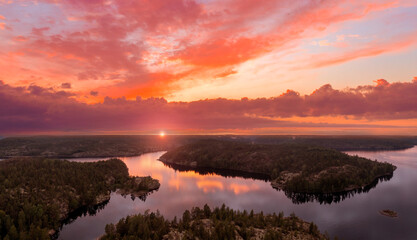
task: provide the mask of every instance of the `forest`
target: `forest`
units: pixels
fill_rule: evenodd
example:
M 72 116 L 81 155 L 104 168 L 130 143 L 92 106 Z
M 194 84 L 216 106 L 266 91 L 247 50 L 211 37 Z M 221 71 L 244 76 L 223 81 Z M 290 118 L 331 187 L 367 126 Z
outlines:
M 272 186 L 286 191 L 304 193 L 334 193 L 348 191 L 364 187 L 370 184 L 380 177 L 391 176 L 396 167 L 388 163 L 382 163 L 356 156 L 351 156 L 336 150 L 322 147 L 296 143 L 270 144 L 251 144 L 243 142 L 239 142 L 212 140 L 201 140 L 167 152 L 160 159 L 163 163 L 194 168 L 202 167 L 217 170 L 234 170 L 251 173 L 264 174 L 269 176 Z
M 73 212 L 80 208 L 91 207 L 109 200 L 111 191 L 118 189 L 125 189 L 132 192 L 142 192 L 150 190 L 146 184 L 151 184 L 155 189 L 155 181 L 149 177 L 139 178 L 129 176 L 127 166 L 120 159 L 87 163 L 81 163 L 62 160 L 28 157 L 20 157 L 1 161 L 0 162 L 0 239 L 12 240 L 19 239 L 50 239 L 59 229 L 63 221 Z
M 156 213 L 147 211 L 143 214 L 139 214 L 121 219 L 117 224 L 108 224 L 105 228 L 105 235 L 101 237 L 101 240 L 128 240 L 150 239 L 154 240 L 159 239 L 191 239 L 212 240 L 235 239 L 263 239 L 267 240 L 280 239 L 329 239 L 328 235 L 323 235 L 318 228 L 313 222 L 309 223 L 300 219 L 293 214 L 287 217 L 281 212 L 278 214 L 268 214 L 266 215 L 262 212 L 258 213 L 244 211 L 237 211 L 223 205 L 212 209 L 206 204 L 203 208 L 195 207 L 184 212 L 181 218 L 177 219 L 176 217 L 171 221 L 167 220 L 157 211 Z
M 217 140 L 259 144 L 264 144 L 273 145 L 286 143 L 305 144 L 325 147 L 342 151 L 353 150 L 369 151 L 382 150 L 394 150 L 410 148 L 417 144 L 417 137 L 405 136 L 298 136 L 276 136 L 272 135 L 268 136 L 252 135 L 212 135 L 208 136 L 182 135 L 165 135 L 163 138 L 158 135 L 132 135 L 126 136 L 110 135 L 92 136 L 40 136 L 18 137 L 8 137 L 0 140 L 0 158 L 4 158 L 16 156 L 38 156 L 62 158 L 89 157 L 112 157 L 135 156 L 149 152 L 172 150 L 180 146 L 185 145 L 203 140 Z
M 332 136 L 333 135 L 319 136 L 316 135 L 312 136 L 304 135 L 296 136 L 298 135 L 290 136 L 275 136 L 263 135 L 261 136 L 251 136 L 243 137 L 244 141 L 262 144 L 275 144 L 290 143 L 305 144 L 335 149 L 341 151 L 368 151 L 391 150 L 398 150 L 411 148 L 417 144 L 417 136 L 348 136 L 338 135 Z
M 167 141 L 156 136 L 32 136 L 30 137 L 13 137 L 5 138 L 0 140 L 0 157 L 27 156 L 38 156 L 60 158 L 95 157 L 112 157 L 135 156 L 145 153 L 168 149 Z

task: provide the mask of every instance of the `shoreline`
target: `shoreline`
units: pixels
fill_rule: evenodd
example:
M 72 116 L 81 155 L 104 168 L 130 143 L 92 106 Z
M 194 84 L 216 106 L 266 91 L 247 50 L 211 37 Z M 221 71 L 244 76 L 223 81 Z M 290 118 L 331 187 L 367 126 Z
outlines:
M 162 150 L 158 150 L 142 151 L 141 153 L 127 154 L 117 154 L 95 155 L 76 156 L 70 155 L 14 155 L 4 156 L 0 155 L 0 160 L 4 160 L 16 157 L 43 157 L 50 158 L 65 159 L 88 158 L 113 158 L 130 157 L 134 157 L 149 153 L 163 152 L 167 152 L 169 150 L 167 149 L 160 149 Z M 351 152 L 391 152 L 407 150 L 416 147 L 417 145 L 412 145 L 414 146 L 401 147 L 388 149 L 384 149 L 358 148 L 344 149 L 340 150 L 334 149 L 336 150 L 347 154 Z
M 91 158 L 117 158 L 132 157 L 136 157 L 140 156 L 144 154 L 161 152 L 165 152 L 168 150 L 159 150 L 157 151 L 147 151 L 137 154 L 131 154 L 119 155 L 116 157 L 114 156 L 118 154 L 108 155 L 102 155 L 96 156 L 98 155 L 88 156 L 76 156 L 56 155 L 50 155 L 52 156 L 44 155 L 28 155 L 4 156 L 0 156 L 0 160 L 4 160 L 13 158 L 17 157 L 18 158 L 37 157 L 49 158 L 56 159 L 64 160 L 68 159 L 72 159 Z
M 306 192 L 288 191 L 288 192 L 300 194 L 341 194 L 363 190 L 367 187 L 368 187 L 372 186 L 375 182 L 386 177 L 390 177 L 393 176 L 393 173 L 389 173 L 391 174 L 386 174 L 380 175 L 376 177 L 369 183 L 365 184 L 361 186 L 358 186 L 347 188 L 341 191 L 329 192 Z M 273 179 L 271 182 L 271 186 L 275 189 L 285 191 L 282 187 L 279 187 L 273 183 L 274 181 Z
M 230 171 L 234 173 L 242 173 L 242 175 L 246 174 L 255 176 L 256 175 L 262 175 L 267 177 L 259 180 L 264 180 L 269 182 L 272 188 L 279 190 L 285 191 L 283 185 L 276 182 L 277 179 L 271 179 L 271 175 L 257 172 L 253 172 L 223 168 L 214 168 L 198 167 L 191 163 L 190 164 L 178 163 L 173 163 L 164 159 L 159 158 L 158 160 L 169 166 L 179 167 L 183 167 L 188 169 L 184 171 L 191 170 L 195 171 L 202 170 L 212 170 L 212 172 L 217 173 L 214 171 Z M 361 186 L 355 186 L 348 188 L 346 188 L 340 191 L 328 192 L 311 192 L 303 191 L 305 192 L 297 191 L 289 191 L 287 192 L 298 194 L 318 194 L 316 195 L 325 194 L 342 194 L 350 192 L 354 192 L 362 190 L 367 187 L 372 186 L 374 182 L 384 178 L 393 176 L 394 172 L 397 168 L 395 165 L 392 173 L 383 174 L 376 176 L 373 180 L 368 183 Z M 237 175 L 236 176 L 245 178 L 245 176 L 241 176 Z M 222 175 L 221 173 L 218 175 Z M 253 177 L 257 179 L 259 178 Z
M 91 205 L 87 205 L 81 206 L 74 210 L 70 211 L 64 209 L 60 212 L 64 215 L 60 220 L 61 224 L 58 229 L 50 229 L 48 233 L 52 239 L 58 239 L 59 233 L 65 225 L 72 223 L 76 219 L 84 214 L 92 212 L 94 214 L 103 209 L 111 199 L 111 194 L 114 193 L 118 194 L 122 196 L 131 195 L 136 198 L 140 198 L 146 196 L 159 189 L 160 185 L 159 180 L 155 179 L 151 179 L 151 182 L 147 184 L 149 186 L 148 190 L 121 189 L 120 188 L 113 191 L 109 191 L 108 193 L 100 195 L 96 197 L 96 203 Z M 143 180 L 149 177 L 134 177 L 136 183 L 139 179 L 141 183 Z
M 65 225 L 71 224 L 74 221 L 79 217 L 86 213 L 93 212 L 94 214 L 101 210 L 110 200 L 112 191 L 104 195 L 101 195 L 96 198 L 99 200 L 96 204 L 91 205 L 87 205 L 81 206 L 76 209 L 72 211 L 68 211 L 68 209 L 64 214 L 64 211 L 60 211 L 65 215 L 61 218 L 60 223 L 60 225 L 58 229 L 49 229 L 48 233 L 52 240 L 53 239 L 57 239 L 59 238 L 59 234 L 62 229 Z

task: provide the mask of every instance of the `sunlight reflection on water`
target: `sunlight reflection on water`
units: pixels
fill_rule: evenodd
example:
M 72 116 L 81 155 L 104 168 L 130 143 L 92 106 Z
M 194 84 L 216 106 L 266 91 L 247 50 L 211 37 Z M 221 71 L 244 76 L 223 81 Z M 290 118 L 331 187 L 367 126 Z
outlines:
M 161 185 L 159 190 L 151 194 L 143 201 L 126 197 L 113 193 L 110 202 L 99 212 L 94 216 L 86 216 L 80 217 L 70 224 L 65 226 L 61 232 L 60 239 L 94 239 L 103 234 L 105 225 L 109 223 L 116 223 L 119 219 L 135 213 L 142 213 L 148 209 L 154 211 L 158 210 L 170 220 L 175 216 L 181 216 L 184 210 L 196 206 L 202 207 L 206 202 L 210 207 L 219 206 L 224 203 L 233 209 L 262 211 L 269 213 L 284 211 L 287 216 L 292 212 L 307 221 L 314 221 L 323 232 L 327 231 L 330 235 L 345 239 L 417 239 L 417 230 L 414 225 L 417 214 L 417 205 L 415 200 L 417 196 L 417 190 L 414 186 L 417 182 L 417 147 L 403 151 L 381 152 L 348 152 L 352 155 L 357 155 L 380 161 L 388 161 L 398 166 L 392 179 L 386 182 L 379 183 L 375 188 L 366 193 L 356 194 L 338 203 L 324 204 L 315 201 L 302 204 L 295 204 L 283 192 L 273 189 L 269 183 L 262 180 L 246 179 L 239 177 L 224 177 L 216 174 L 202 175 L 194 171 L 176 171 L 157 160 L 164 152 L 150 153 L 135 157 L 128 157 L 120 158 L 128 165 L 130 175 L 144 176 L 148 175 L 159 180 Z M 388 208 L 397 211 L 399 215 L 399 219 L 392 219 L 379 215 L 377 211 Z M 72 159 L 72 161 L 95 161 L 104 159 Z

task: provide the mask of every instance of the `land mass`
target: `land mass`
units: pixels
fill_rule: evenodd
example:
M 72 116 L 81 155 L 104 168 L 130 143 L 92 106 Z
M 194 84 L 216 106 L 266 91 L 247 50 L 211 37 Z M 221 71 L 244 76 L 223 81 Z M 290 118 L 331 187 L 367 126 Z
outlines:
M 354 150 L 359 151 L 394 150 L 405 149 L 410 148 L 417 144 L 417 137 L 397 136 L 270 136 L 248 135 L 222 135 L 204 136 L 182 135 L 169 135 L 162 137 L 155 135 L 121 136 L 113 135 L 115 136 L 42 136 L 20 137 L 8 137 L 0 140 L 0 158 L 6 158 L 20 156 L 38 156 L 58 158 L 103 157 L 119 157 L 134 156 L 149 152 L 172 150 L 177 147 L 206 139 L 211 140 L 231 141 L 236 142 L 272 145 L 287 143 L 314 145 L 344 151 Z
M 256 214 L 252 211 L 236 211 L 227 207 L 216 208 L 212 210 L 209 206 L 205 205 L 202 209 L 195 207 L 190 211 L 186 210 L 183 214 L 182 218 L 169 221 L 157 212 L 140 214 L 123 218 L 116 224 L 108 224 L 105 228 L 105 235 L 100 238 L 102 240 L 127 239 L 162 239 L 166 240 L 185 239 L 217 240 L 224 239 L 263 239 L 267 240 L 278 239 L 329 239 L 328 236 L 322 235 L 314 223 L 309 223 L 302 220 L 292 214 L 288 217 L 284 217 L 284 213 L 264 215 L 262 212 Z
M 160 185 L 158 181 L 149 177 L 135 177 L 129 176 L 127 166 L 119 159 L 89 163 L 80 163 L 53 159 L 29 157 L 20 157 L 0 161 L 0 239 L 50 239 L 59 229 L 69 216 L 80 209 L 90 208 L 108 202 L 111 192 L 118 189 L 125 194 L 129 193 L 136 197 L 154 190 L 158 189 Z
M 383 163 L 356 156 L 351 156 L 333 149 L 294 143 L 276 144 L 251 144 L 240 142 L 209 140 L 204 140 L 185 145 L 169 151 L 160 157 L 161 161 L 169 165 L 186 166 L 193 169 L 204 168 L 210 168 L 214 170 L 230 170 L 267 175 L 271 181 L 271 185 L 275 188 L 290 192 L 305 193 L 333 193 L 349 191 L 362 188 L 373 183 L 377 178 L 392 176 L 396 167 L 388 163 Z
M 331 136 L 333 135 L 317 136 L 302 135 L 296 136 L 279 136 L 259 135 L 257 136 L 243 136 L 243 138 L 251 141 L 248 143 L 267 144 L 278 144 L 287 143 L 304 144 L 324 147 L 326 148 L 330 148 L 341 151 L 379 151 L 402 150 L 414 147 L 417 143 L 417 136 L 363 136 L 339 135 Z
M 398 216 L 397 212 L 387 209 L 383 210 L 379 211 L 379 212 L 381 215 L 393 218 L 397 218 Z
M 164 150 L 168 148 L 167 142 L 155 136 L 33 136 L 31 137 L 11 137 L 0 140 L 0 157 L 6 158 L 18 156 L 38 156 L 54 158 L 72 158 L 95 157 L 117 157 L 136 156 L 144 153 Z

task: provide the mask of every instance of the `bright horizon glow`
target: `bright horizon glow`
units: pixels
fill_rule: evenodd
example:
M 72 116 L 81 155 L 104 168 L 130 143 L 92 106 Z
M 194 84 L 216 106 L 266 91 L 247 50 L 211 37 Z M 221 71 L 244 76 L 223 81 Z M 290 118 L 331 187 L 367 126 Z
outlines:
M 161 131 L 159 134 L 160 137 L 164 137 L 165 136 L 165 132 Z

